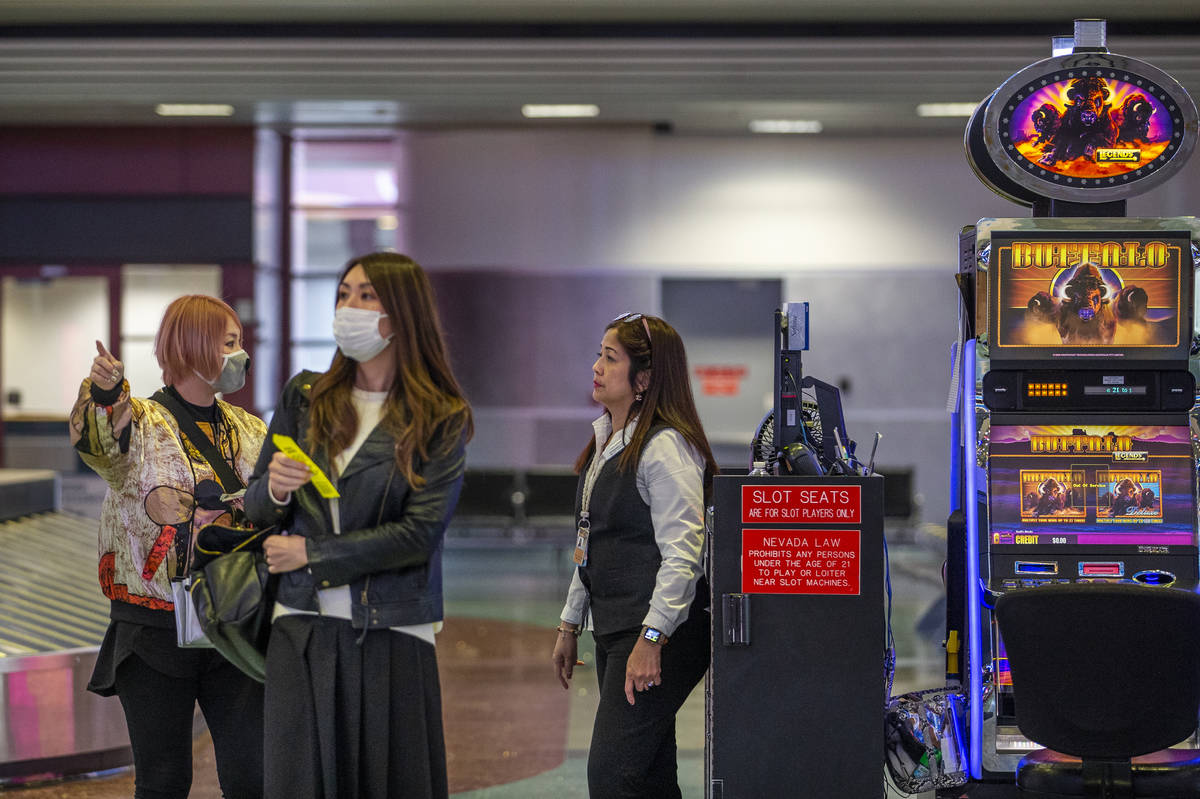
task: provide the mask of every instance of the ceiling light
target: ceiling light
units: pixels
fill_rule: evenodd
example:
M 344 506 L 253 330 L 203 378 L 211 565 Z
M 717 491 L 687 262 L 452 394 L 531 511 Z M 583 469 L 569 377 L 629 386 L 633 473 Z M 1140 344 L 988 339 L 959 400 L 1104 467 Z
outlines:
M 225 117 L 232 116 L 234 112 L 234 106 L 227 104 L 193 104 L 171 103 L 161 103 L 156 106 L 156 114 L 163 116 L 206 116 Z
M 522 106 L 522 115 L 527 118 L 586 118 L 599 116 L 599 106 L 592 104 L 527 104 Z
M 948 103 L 922 103 L 917 106 L 917 115 L 923 117 L 971 117 L 979 103 L 975 102 L 950 102 Z
M 749 124 L 749 129 L 755 133 L 790 134 L 813 134 L 822 132 L 823 126 L 819 120 L 760 119 L 762 120 L 752 120 Z

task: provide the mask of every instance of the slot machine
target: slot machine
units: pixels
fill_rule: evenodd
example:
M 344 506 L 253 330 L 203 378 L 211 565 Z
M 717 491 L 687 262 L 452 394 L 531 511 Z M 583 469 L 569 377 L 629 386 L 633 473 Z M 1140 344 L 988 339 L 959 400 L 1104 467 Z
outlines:
M 955 484 L 952 488 L 951 562 L 963 572 L 950 580 L 964 595 L 949 601 L 947 639 L 965 642 L 957 666 L 968 702 L 968 762 L 974 779 L 1010 777 L 1020 757 L 1035 746 L 1018 732 L 1003 646 L 989 611 L 997 595 L 1056 582 L 1117 581 L 1192 589 L 1197 584 L 1197 430 L 1193 303 L 1200 225 L 1194 217 L 1126 218 L 1125 200 L 1174 176 L 1194 148 L 1198 119 L 1193 101 L 1174 79 L 1145 62 L 1107 52 L 1103 20 L 1077 20 L 1071 50 L 1017 71 L 977 108 L 965 132 L 967 157 L 981 181 L 1003 196 L 1033 210 L 1029 218 L 984 219 L 961 232 L 962 340 L 956 351 Z

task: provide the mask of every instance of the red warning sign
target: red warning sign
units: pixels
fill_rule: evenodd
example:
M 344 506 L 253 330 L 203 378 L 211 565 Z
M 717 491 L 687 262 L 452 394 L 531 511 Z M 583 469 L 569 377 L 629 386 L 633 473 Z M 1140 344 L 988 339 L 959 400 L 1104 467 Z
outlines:
M 861 486 L 856 485 L 744 484 L 742 488 L 742 523 L 816 523 L 861 524 Z
M 741 382 L 748 372 L 748 368 L 744 365 L 699 365 L 694 368 L 694 373 L 700 381 L 702 394 L 706 396 L 737 396 L 740 392 Z
M 858 595 L 860 591 L 861 530 L 777 530 L 743 529 L 742 554 L 742 593 L 845 595 Z

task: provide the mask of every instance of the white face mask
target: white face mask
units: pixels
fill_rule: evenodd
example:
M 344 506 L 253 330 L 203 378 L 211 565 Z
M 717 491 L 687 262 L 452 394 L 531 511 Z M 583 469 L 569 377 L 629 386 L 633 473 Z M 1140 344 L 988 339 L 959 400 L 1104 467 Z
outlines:
M 216 379 L 211 381 L 196 372 L 197 376 L 210 385 L 215 392 L 225 394 L 236 392 L 244 386 L 249 363 L 249 356 L 242 348 L 232 353 L 224 354 L 221 370 Z
M 345 357 L 360 362 L 369 361 L 385 349 L 392 336 L 385 338 L 379 334 L 379 321 L 387 316 L 383 312 L 344 306 L 336 309 L 333 324 L 333 334 L 336 342 Z

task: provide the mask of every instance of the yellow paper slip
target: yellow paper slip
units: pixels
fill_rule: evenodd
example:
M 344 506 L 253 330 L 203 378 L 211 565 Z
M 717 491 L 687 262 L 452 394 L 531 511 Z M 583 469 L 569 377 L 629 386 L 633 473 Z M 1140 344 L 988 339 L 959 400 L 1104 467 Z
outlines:
M 277 449 L 287 456 L 308 466 L 312 473 L 312 483 L 322 497 L 327 498 L 333 498 L 340 497 L 337 489 L 323 472 L 291 437 L 281 434 L 273 434 L 272 440 Z

